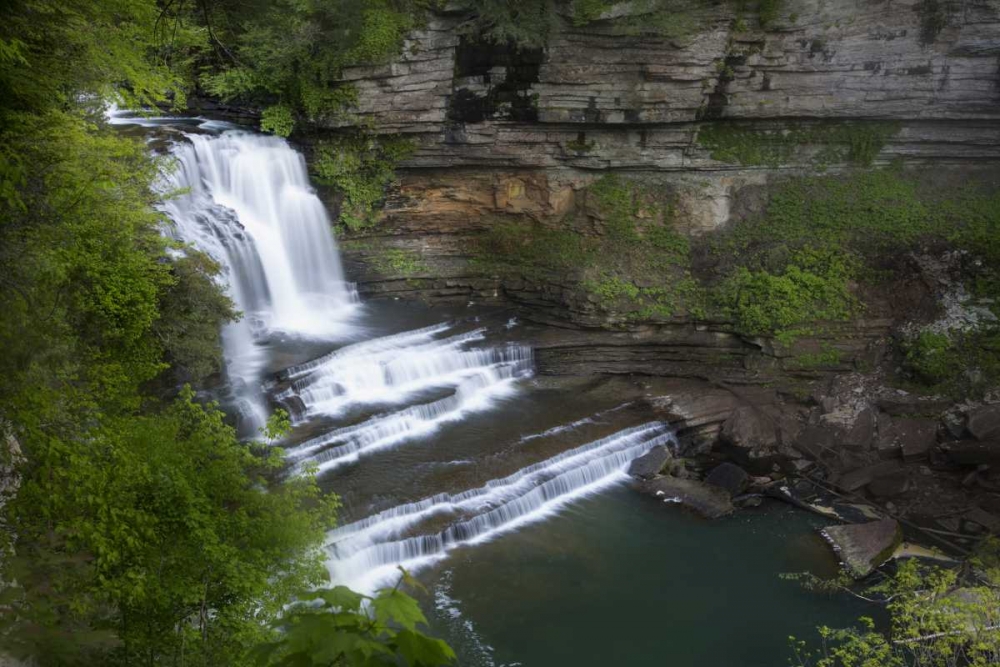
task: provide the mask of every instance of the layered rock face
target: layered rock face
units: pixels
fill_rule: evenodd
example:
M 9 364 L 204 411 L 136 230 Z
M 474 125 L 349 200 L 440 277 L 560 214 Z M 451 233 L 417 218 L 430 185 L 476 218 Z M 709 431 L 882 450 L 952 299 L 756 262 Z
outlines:
M 345 246 L 364 294 L 516 303 L 533 319 L 568 327 L 598 329 L 605 326 L 592 307 L 557 279 L 500 279 L 469 260 L 473 240 L 500 220 L 524 219 L 559 228 L 581 207 L 581 189 L 608 171 L 651 177 L 675 198 L 679 228 L 695 236 L 715 230 L 754 210 L 755 193 L 782 178 L 814 171 L 822 146 L 800 141 L 779 164 L 748 165 L 714 159 L 698 134 L 720 127 L 775 133 L 806 129 L 812 138 L 841 123 L 892 125 L 874 161 L 964 172 L 992 170 L 1000 163 L 1000 6 L 997 0 L 943 3 L 932 0 L 787 0 L 765 31 L 752 13 L 739 15 L 728 5 L 708 6 L 683 38 L 623 35 L 614 17 L 575 28 L 567 16 L 557 16 L 545 49 L 519 49 L 480 42 L 462 29 L 466 14 L 444 10 L 408 38 L 400 57 L 388 66 L 348 68 L 343 78 L 358 90 L 357 115 L 381 132 L 411 136 L 419 146 L 414 156 L 402 164 L 378 225 L 358 244 Z M 568 372 L 599 359 L 624 373 L 645 369 L 671 374 L 710 358 L 743 373 L 746 353 L 760 349 L 710 327 L 678 322 L 604 337 L 589 347 L 557 343 L 539 362 Z M 406 275 L 371 259 L 388 248 L 420 256 L 421 270 Z M 889 322 L 875 319 L 854 326 L 848 338 L 859 351 L 887 330 Z M 630 4 L 615 5 L 615 15 L 630 12 Z M 835 161 L 822 167 L 834 171 L 843 166 Z

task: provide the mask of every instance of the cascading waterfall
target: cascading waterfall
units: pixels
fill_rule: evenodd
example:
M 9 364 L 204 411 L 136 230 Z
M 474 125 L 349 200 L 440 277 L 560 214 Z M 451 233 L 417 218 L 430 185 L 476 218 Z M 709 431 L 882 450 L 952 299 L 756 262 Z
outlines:
M 264 422 L 264 393 L 290 409 L 295 425 L 321 432 L 286 450 L 293 471 L 309 467 L 330 472 L 406 444 L 432 446 L 432 433 L 475 412 L 491 409 L 534 370 L 531 347 L 488 342 L 491 335 L 516 326 L 514 318 L 493 332 L 473 321 L 445 323 L 350 344 L 278 373 L 276 382 L 264 388 L 261 375 L 276 340 L 299 337 L 314 340 L 343 340 L 352 333 L 357 296 L 344 280 L 330 223 L 323 206 L 310 187 L 303 158 L 280 139 L 250 134 L 202 121 L 198 130 L 224 130 L 221 134 L 194 132 L 172 147 L 177 167 L 164 176 L 163 191 L 179 193 L 161 204 L 178 238 L 210 254 L 224 269 L 223 281 L 244 317 L 224 330 L 227 373 L 248 433 Z M 394 576 L 398 565 L 415 570 L 443 557 L 458 546 L 475 544 L 548 516 L 569 502 L 625 480 L 628 463 L 656 446 L 676 443 L 672 430 L 663 422 L 649 422 L 560 453 L 461 493 L 442 493 L 389 509 L 334 530 L 328 536 L 329 567 L 333 580 L 368 592 Z M 512 446 L 518 457 L 530 456 L 536 441 L 557 440 L 580 429 L 605 423 L 603 418 L 633 404 L 629 401 L 589 417 L 520 437 Z M 504 452 L 484 458 L 432 463 L 440 466 L 477 465 Z M 154 128 L 170 119 L 131 120 Z M 131 122 L 113 112 L 112 122 Z
M 571 501 L 598 491 L 628 478 L 625 471 L 630 461 L 657 446 L 677 443 L 673 432 L 663 422 L 652 422 L 624 430 L 526 467 L 507 477 L 490 481 L 483 486 L 457 494 L 441 494 L 393 508 L 329 532 L 330 571 L 333 579 L 361 590 L 369 591 L 391 578 L 399 565 L 412 570 L 426 565 L 442 557 L 453 548 L 485 541 L 501 533 L 544 518 Z
M 276 334 L 330 340 L 347 334 L 347 324 L 357 299 L 353 288 L 344 281 L 330 222 L 323 205 L 310 186 L 303 158 L 282 139 L 232 131 L 220 135 L 191 134 L 172 148 L 177 167 L 164 177 L 164 191 L 181 193 L 166 199 L 161 207 L 173 223 L 176 236 L 213 256 L 223 267 L 229 292 L 244 317 L 224 330 L 227 373 L 239 403 L 242 430 L 251 432 L 264 421 L 259 375 L 263 357 L 261 345 Z

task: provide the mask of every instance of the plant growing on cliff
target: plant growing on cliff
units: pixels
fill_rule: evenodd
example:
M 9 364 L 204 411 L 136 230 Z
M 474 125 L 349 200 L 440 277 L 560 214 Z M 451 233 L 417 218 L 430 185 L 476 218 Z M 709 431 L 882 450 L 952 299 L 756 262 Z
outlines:
M 793 665 L 821 667 L 905 667 L 910 665 L 971 666 L 976 667 L 997 664 L 1000 659 L 1000 571 L 997 567 L 997 541 L 991 538 L 983 544 L 970 564 L 974 574 L 960 579 L 961 570 L 921 564 L 913 558 L 900 563 L 894 575 L 865 591 L 865 599 L 882 601 L 890 617 L 888 627 L 879 627 L 869 618 L 860 618 L 859 627 L 844 629 L 820 628 L 821 645 L 818 651 L 809 650 L 805 642 L 792 637 Z
M 383 200 L 386 188 L 394 178 L 396 165 L 413 154 L 416 148 L 412 140 L 398 136 L 375 136 L 362 133 L 356 133 L 320 142 L 317 146 L 311 164 L 311 170 L 317 182 L 334 187 L 342 196 L 338 221 L 350 230 L 355 231 L 375 224 L 378 204 Z
M 699 129 L 697 140 L 699 145 L 709 150 L 713 159 L 748 166 L 763 166 L 778 167 L 795 159 L 799 159 L 821 168 L 833 163 L 848 162 L 868 167 L 884 146 L 887 140 L 899 130 L 897 125 L 883 122 L 871 123 L 796 123 L 777 128 L 763 128 L 728 122 L 707 123 Z M 819 149 L 810 151 L 814 146 Z

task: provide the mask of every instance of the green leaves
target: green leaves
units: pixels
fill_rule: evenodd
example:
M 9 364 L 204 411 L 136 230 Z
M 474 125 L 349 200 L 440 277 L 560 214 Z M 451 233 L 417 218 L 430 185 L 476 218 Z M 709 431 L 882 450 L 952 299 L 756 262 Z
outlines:
M 394 588 L 381 590 L 375 598 L 372 603 L 375 618 L 384 625 L 397 624 L 411 631 L 415 629 L 418 624 L 426 624 L 426 619 L 415 600 L 398 590 Z
M 427 622 L 416 601 L 400 589 L 402 585 L 419 585 L 403 570 L 401 578 L 396 587 L 380 589 L 373 597 L 362 595 L 342 586 L 310 592 L 299 597 L 305 602 L 294 606 L 274 625 L 280 632 L 277 639 L 256 650 L 256 664 L 262 667 L 305 667 L 333 665 L 356 666 L 386 665 L 418 667 L 435 667 L 452 664 L 457 656 L 445 642 L 424 635 L 417 627 Z

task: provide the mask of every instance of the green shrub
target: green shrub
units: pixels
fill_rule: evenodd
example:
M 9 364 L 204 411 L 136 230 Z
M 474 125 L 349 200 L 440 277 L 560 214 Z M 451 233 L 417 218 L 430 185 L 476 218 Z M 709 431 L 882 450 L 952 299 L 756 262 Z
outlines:
M 268 106 L 262 112 L 260 124 L 261 130 L 282 137 L 288 137 L 294 128 L 295 124 L 295 120 L 292 109 L 288 106 L 283 104 Z
M 384 197 L 385 189 L 394 178 L 396 165 L 413 154 L 416 145 L 410 139 L 398 136 L 375 136 L 359 133 L 320 142 L 317 147 L 310 167 L 317 182 L 335 187 L 342 195 L 338 222 L 353 231 L 371 226 L 377 219 L 377 208 Z
M 753 271 L 742 266 L 723 283 L 718 293 L 725 311 L 731 316 L 738 331 L 750 335 L 777 335 L 786 337 L 797 328 L 816 322 L 848 319 L 857 310 L 858 304 L 848 285 L 855 270 L 849 260 L 839 253 L 811 248 L 805 248 L 795 253 L 783 269 L 774 273 L 764 270 Z

